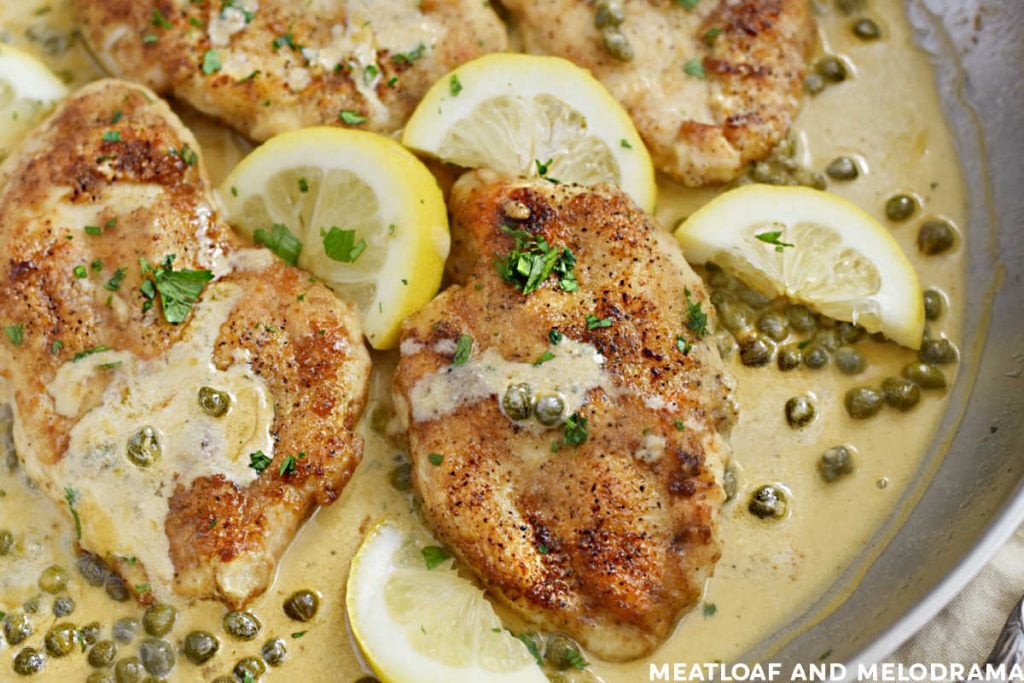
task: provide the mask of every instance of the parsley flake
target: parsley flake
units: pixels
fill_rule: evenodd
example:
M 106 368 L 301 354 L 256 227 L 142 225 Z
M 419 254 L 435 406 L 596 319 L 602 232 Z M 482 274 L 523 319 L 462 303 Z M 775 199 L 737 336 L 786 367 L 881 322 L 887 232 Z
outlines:
M 560 184 L 561 181 L 548 175 L 550 167 L 554 159 L 549 159 L 546 163 L 535 159 L 538 176 L 553 184 Z
M 58 355 L 62 349 L 63 349 L 64 345 L 63 341 L 59 340 L 55 340 L 52 344 L 50 350 L 52 355 Z
M 179 157 L 187 166 L 195 165 L 198 161 L 198 154 L 186 143 L 182 145 L 180 150 L 173 148 L 169 150 L 169 155 Z
M 699 0 L 675 0 L 675 3 L 683 7 L 689 11 L 695 9 L 699 2 Z
M 459 95 L 463 89 L 463 87 L 456 74 L 451 74 L 449 81 L 449 88 L 450 92 L 453 97 Z
M 548 339 L 552 344 L 557 345 L 564 339 L 564 334 L 554 327 L 549 330 L 548 335 Z
M 21 324 L 11 324 L 13 325 L 4 326 L 3 330 L 10 342 L 15 346 L 19 346 L 23 343 L 24 333 L 24 326 Z
M 440 466 L 444 460 L 444 456 L 440 454 L 436 453 L 432 453 L 428 455 L 428 460 L 432 465 L 436 466 Z
M 709 617 L 714 615 L 717 611 L 717 606 L 713 603 L 703 603 L 703 613 L 705 617 Z
M 110 350 L 106 345 L 97 345 L 95 347 L 78 352 L 73 358 L 73 362 L 77 362 L 85 358 L 94 354 L 104 352 Z
M 220 57 L 217 51 L 213 49 L 209 49 L 203 54 L 202 70 L 205 74 L 209 75 L 220 71 L 222 66 Z
M 103 141 L 108 142 L 121 142 L 121 136 L 119 131 L 113 130 L 110 130 L 103 132 L 101 137 Z
M 702 309 L 702 304 L 700 301 L 694 302 L 691 298 L 691 293 L 688 288 L 684 288 L 688 315 L 687 328 L 691 331 L 703 336 L 707 334 L 707 314 Z
M 269 233 L 264 229 L 257 229 L 254 234 L 254 241 L 258 244 L 263 244 L 289 265 L 295 265 L 302 248 L 302 242 L 284 224 L 274 223 Z
M 599 319 L 593 314 L 588 314 L 586 317 L 586 321 L 588 330 L 592 330 L 600 328 L 608 328 L 612 326 L 612 321 L 610 317 L 607 317 Z
M 339 118 L 340 120 L 347 125 L 359 125 L 366 122 L 367 117 L 353 110 L 344 109 L 340 111 Z
M 629 141 L 624 138 L 620 140 L 620 146 L 623 148 L 628 149 L 632 149 L 632 145 L 629 142 Z
M 169 29 L 173 28 L 172 24 L 167 19 L 163 13 L 158 9 L 154 9 L 151 16 L 150 22 L 153 26 L 164 29 Z
M 462 334 L 457 343 L 455 352 L 452 359 L 452 366 L 458 366 L 465 365 L 471 356 L 473 340 L 471 336 L 467 334 Z
M 686 62 L 683 67 L 684 72 L 688 75 L 700 79 L 704 79 L 706 76 L 705 68 L 702 62 L 699 58 L 694 58 Z
M 688 354 L 692 348 L 692 344 L 691 344 L 681 335 L 677 335 L 676 340 L 676 344 L 677 350 L 684 355 L 688 355 Z
M 564 427 L 564 432 L 562 441 L 566 445 L 577 447 L 585 442 L 588 438 L 588 418 L 580 416 L 579 413 L 574 413 L 567 418 Z
M 99 226 L 94 226 L 90 225 L 84 227 L 83 230 L 84 233 L 91 236 L 100 236 L 102 233 L 102 228 Z
M 140 259 L 140 266 L 144 280 L 139 289 L 147 300 L 143 307 L 144 312 L 151 308 L 158 292 L 159 293 L 165 320 L 172 324 L 182 323 L 187 317 L 192 305 L 197 302 L 206 285 L 214 276 L 212 272 L 204 269 L 192 270 L 173 270 L 174 255 L 168 255 L 162 262 L 161 266 L 155 268 L 144 259 Z
M 104 288 L 110 291 L 119 291 L 122 283 L 126 275 L 126 270 L 123 268 L 117 268 L 114 275 L 105 283 Z
M 297 461 L 305 457 L 306 453 L 304 451 L 294 455 L 289 455 L 285 457 L 279 469 L 279 476 L 284 476 L 295 473 L 297 470 Z
M 703 37 L 706 44 L 710 47 L 714 43 L 718 36 L 722 34 L 722 29 L 717 27 L 713 27 L 706 32 Z
M 555 355 L 550 351 L 545 351 L 538 359 L 538 360 L 534 362 L 534 366 L 539 366 L 546 362 L 551 360 L 555 358 Z
M 271 463 L 272 459 L 264 454 L 261 449 L 255 452 L 249 454 L 250 462 L 248 466 L 257 472 L 260 473 L 264 472 Z
M 536 640 L 529 634 L 525 633 L 514 636 L 521 641 L 536 661 L 538 666 L 544 667 L 544 661 L 540 651 L 540 647 Z
M 81 522 L 79 514 L 76 507 L 78 500 L 78 495 L 74 488 L 68 486 L 64 488 L 65 501 L 74 520 L 77 539 L 81 540 L 82 536 L 81 527 Z
M 499 256 L 495 263 L 497 270 L 502 279 L 513 285 L 525 295 L 532 293 L 553 273 L 558 274 L 560 290 L 568 292 L 578 291 L 578 285 L 574 271 L 576 258 L 568 247 L 553 247 L 541 236 L 531 234 L 523 229 L 513 229 L 503 225 L 502 231 L 514 238 L 515 244 L 512 250 L 504 256 Z
M 414 49 L 404 53 L 397 53 L 391 57 L 392 63 L 396 65 L 405 64 L 411 64 L 423 57 L 426 49 L 425 43 L 420 42 Z
M 79 279 L 85 279 L 88 275 L 87 268 L 83 265 L 76 265 L 72 271 L 74 276 Z
M 774 246 L 776 252 L 782 253 L 785 248 L 795 247 L 795 244 L 782 241 L 781 240 L 782 231 L 770 231 L 754 235 L 760 241 Z
M 365 67 L 363 74 L 363 78 L 364 84 L 368 86 L 372 84 L 379 74 L 379 68 L 374 64 L 370 64 Z
M 440 565 L 445 561 L 452 557 L 450 553 L 443 548 L 438 546 L 427 546 L 422 549 L 421 552 L 428 570 L 432 570 Z
M 367 244 L 364 239 L 360 239 L 359 243 L 355 242 L 356 230 L 343 230 L 332 226 L 329 232 L 321 229 L 321 236 L 325 252 L 329 258 L 335 261 L 347 263 L 353 263 L 365 251 Z
M 298 178 L 298 185 L 300 192 L 304 194 L 309 192 L 309 186 L 308 182 L 306 178 Z
M 676 430 L 681 431 L 685 430 L 685 424 L 683 420 L 676 418 L 673 423 Z

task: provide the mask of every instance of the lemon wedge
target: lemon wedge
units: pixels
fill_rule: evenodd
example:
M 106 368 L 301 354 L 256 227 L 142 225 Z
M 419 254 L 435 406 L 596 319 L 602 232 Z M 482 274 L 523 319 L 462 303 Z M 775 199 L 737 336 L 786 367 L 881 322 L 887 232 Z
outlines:
M 271 247 L 280 257 L 309 271 L 359 308 L 366 337 L 375 349 L 394 348 L 402 321 L 429 301 L 438 291 L 450 243 L 445 202 L 435 178 L 417 158 L 396 142 L 377 134 L 331 127 L 313 127 L 278 135 L 256 149 L 233 169 L 216 192 L 230 224 L 247 236 Z
M 28 130 L 35 126 L 57 101 L 63 98 L 67 91 L 64 83 L 42 63 L 31 55 L 8 45 L 0 45 L 0 159 L 7 156 Z
M 695 263 L 713 262 L 768 296 L 783 296 L 805 304 L 834 319 L 856 323 L 871 332 L 880 332 L 901 345 L 915 349 L 920 347 L 924 325 L 923 299 L 916 271 L 902 250 L 886 229 L 854 204 L 833 194 L 802 187 L 780 187 L 754 184 L 743 186 L 720 195 L 686 219 L 675 233 L 688 260 Z
M 590 185 L 600 182 L 615 184 L 627 192 L 644 210 L 653 211 L 656 199 L 655 176 L 650 156 L 627 113 L 589 72 L 561 58 L 518 54 L 491 54 L 462 65 L 434 84 L 420 103 L 405 128 L 402 141 L 408 147 L 450 163 L 469 168 L 489 168 L 508 176 L 543 177 L 553 181 Z
M 524 644 L 503 629 L 501 622 L 479 588 L 458 574 L 445 554 L 421 531 L 387 520 L 377 525 L 366 537 L 353 559 L 347 584 L 346 607 L 353 634 L 377 675 L 386 683 L 470 683 L 484 681 L 491 683 L 547 683 L 547 679 Z

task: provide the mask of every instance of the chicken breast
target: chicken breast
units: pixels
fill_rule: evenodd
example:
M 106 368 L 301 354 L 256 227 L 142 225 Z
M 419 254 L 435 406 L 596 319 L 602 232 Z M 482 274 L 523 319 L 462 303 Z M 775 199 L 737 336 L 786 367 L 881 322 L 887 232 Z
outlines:
M 356 313 L 324 287 L 260 249 L 242 249 L 216 214 L 196 142 L 163 101 L 143 87 L 110 80 L 91 84 L 69 99 L 0 166 L 0 316 L 6 333 L 0 353 L 0 400 L 14 406 L 16 450 L 27 475 L 71 514 L 81 547 L 113 565 L 141 601 L 179 597 L 216 597 L 238 607 L 266 589 L 278 559 L 301 524 L 317 506 L 335 501 L 361 457 L 362 441 L 353 431 L 365 404 L 370 366 Z
M 281 132 L 311 125 L 350 125 L 381 132 L 391 132 L 402 126 L 429 86 L 455 66 L 487 52 L 505 50 L 507 39 L 505 27 L 488 4 L 477 0 L 316 0 L 310 3 L 281 0 L 227 0 L 223 2 L 177 2 L 169 0 L 74 0 L 83 36 L 97 58 L 110 73 L 144 83 L 161 93 L 175 96 L 259 141 Z
M 505 0 L 528 52 L 559 55 L 591 70 L 626 108 L 650 149 L 657 168 L 689 186 L 729 182 L 750 162 L 765 157 L 787 132 L 800 102 L 806 60 L 817 36 L 808 0 L 705 0 L 688 9 L 676 0 L 623 0 L 624 20 L 619 28 L 633 55 L 629 62 L 615 58 L 605 49 L 602 31 L 595 23 L 595 3 L 588 0 Z
M 603 659 L 626 660 L 650 653 L 671 631 L 681 613 L 696 602 L 720 554 L 716 520 L 724 495 L 718 480 L 729 451 L 721 433 L 732 424 L 731 384 L 715 346 L 705 337 L 712 314 L 703 285 L 686 264 L 674 240 L 619 190 L 499 180 L 482 171 L 464 177 L 453 189 L 454 285 L 406 322 L 394 387 L 396 409 L 408 432 L 415 490 L 422 499 L 422 513 L 438 536 L 493 594 L 540 627 L 570 634 Z

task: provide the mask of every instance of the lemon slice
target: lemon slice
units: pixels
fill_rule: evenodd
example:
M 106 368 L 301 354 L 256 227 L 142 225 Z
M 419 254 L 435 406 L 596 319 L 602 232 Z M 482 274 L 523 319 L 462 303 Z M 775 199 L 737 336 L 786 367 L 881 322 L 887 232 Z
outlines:
M 538 177 L 588 185 L 606 181 L 622 188 L 644 209 L 652 212 L 657 195 L 652 161 L 628 114 L 590 73 L 561 58 L 515 54 L 490 54 L 462 65 L 434 84 L 420 103 L 403 131 L 403 145 L 465 168 L 489 168 L 509 176 Z
M 0 159 L 6 157 L 15 145 L 52 107 L 55 103 L 66 95 L 67 90 L 62 81 L 37 59 L 19 49 L 6 45 L 0 45 Z
M 395 347 L 401 322 L 437 294 L 450 243 L 445 203 L 435 178 L 417 158 L 394 141 L 372 133 L 329 127 L 314 127 L 277 135 L 255 150 L 233 169 L 216 192 L 230 224 L 247 236 L 272 245 L 278 255 L 314 274 L 360 309 L 364 331 L 371 345 L 378 350 Z M 296 259 L 296 238 L 302 243 Z
M 449 683 L 485 681 L 489 683 L 547 683 L 547 679 L 523 644 L 502 628 L 501 622 L 479 588 L 460 576 L 447 558 L 428 570 L 423 551 L 434 544 L 424 533 L 385 520 L 370 532 L 353 559 L 347 584 L 346 607 L 353 633 L 375 672 L 386 683 Z
M 748 185 L 724 193 L 690 216 L 675 232 L 688 260 L 695 263 L 713 262 L 742 279 L 745 283 L 767 295 L 789 297 L 835 319 L 857 323 L 870 332 L 880 332 L 901 345 L 915 349 L 919 348 L 924 327 L 924 309 L 918 277 L 910 261 L 886 229 L 854 204 L 833 194 L 807 188 Z

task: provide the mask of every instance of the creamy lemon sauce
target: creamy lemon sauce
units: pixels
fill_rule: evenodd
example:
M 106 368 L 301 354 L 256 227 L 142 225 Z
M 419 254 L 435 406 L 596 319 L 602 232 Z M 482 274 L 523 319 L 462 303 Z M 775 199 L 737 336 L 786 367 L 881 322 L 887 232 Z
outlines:
M 683 618 L 674 636 L 648 659 L 628 664 L 592 663 L 591 671 L 605 681 L 648 680 L 648 663 L 729 660 L 768 638 L 784 636 L 788 625 L 824 595 L 853 563 L 868 560 L 885 540 L 874 537 L 910 485 L 945 406 L 940 394 L 928 391 L 918 406 L 906 415 L 888 409 L 868 421 L 848 419 L 840 403 L 850 386 L 877 385 L 914 357 L 911 351 L 867 341 L 858 346 L 868 358 L 868 371 L 852 379 L 831 368 L 780 373 L 774 367 L 746 368 L 734 358 L 728 362 L 738 381 L 739 421 L 730 438 L 739 474 L 739 495 L 723 509 L 724 553 L 703 600 L 715 609 L 698 607 Z M 896 2 L 871 2 L 871 15 L 883 26 L 883 40 L 864 44 L 851 35 L 848 18 L 830 14 L 822 19 L 824 51 L 847 56 L 855 76 L 807 101 L 796 125 L 802 163 L 819 170 L 840 154 L 857 155 L 862 176 L 853 182 L 830 182 L 830 190 L 850 199 L 884 223 L 884 200 L 899 191 L 917 194 L 924 208 L 914 220 L 893 227 L 893 235 L 914 262 L 924 288 L 935 287 L 947 294 L 947 311 L 930 326 L 931 334 L 960 339 L 963 275 L 961 253 L 923 259 L 915 248 L 916 227 L 925 216 L 944 216 L 963 229 L 965 196 L 950 135 L 942 118 L 927 57 L 911 47 L 911 32 Z M 178 605 L 181 612 L 169 639 L 178 642 L 192 629 L 208 630 L 221 638 L 221 651 L 200 669 L 181 658 L 170 681 L 210 680 L 229 671 L 240 658 L 258 655 L 261 643 L 273 636 L 285 638 L 290 656 L 281 668 L 271 670 L 263 680 L 354 681 L 364 670 L 346 627 L 342 592 L 349 562 L 368 526 L 379 517 L 413 515 L 411 502 L 388 485 L 388 473 L 401 459 L 400 448 L 372 428 L 386 422 L 394 354 L 376 354 L 371 404 L 359 428 L 366 438 L 365 460 L 337 503 L 320 511 L 296 536 L 270 589 L 250 606 L 264 623 L 260 636 L 249 643 L 232 640 L 219 625 L 226 608 L 210 601 Z M 41 593 L 36 585 L 40 573 L 54 562 L 68 569 L 77 610 L 61 621 L 102 623 L 106 638 L 116 618 L 141 615 L 133 603 L 113 603 L 100 589 L 88 587 L 74 570 L 74 525 L 66 510 L 51 501 L 0 453 L 0 527 L 15 534 L 15 552 L 0 559 L 0 611 L 10 612 Z M 0 9 L 0 37 L 40 56 L 74 87 L 101 75 L 78 40 L 70 39 L 69 0 L 4 4 Z M 93 507 L 107 505 L 112 512 L 137 501 L 136 532 L 160 517 L 154 505 L 112 478 L 90 491 L 94 500 L 81 513 L 84 525 L 127 524 Z M 184 117 L 203 145 L 211 178 L 218 182 L 248 148 L 237 136 L 187 111 Z M 777 523 L 763 522 L 745 511 L 748 496 L 761 483 L 783 483 L 793 496 L 788 517 Z M 714 195 L 714 190 L 685 190 L 662 183 L 658 216 L 668 229 Z M 857 449 L 855 474 L 832 484 L 823 483 L 814 466 L 825 448 L 846 443 Z M 301 587 L 319 590 L 324 597 L 318 617 L 309 625 L 290 621 L 280 607 L 288 595 Z M 810 392 L 817 399 L 818 417 L 806 430 L 788 428 L 782 407 L 789 397 Z M 82 655 L 49 660 L 39 680 L 83 680 L 91 670 Z M 53 622 L 49 597 L 42 597 L 28 644 L 37 647 Z M 53 390 L 71 412 L 97 398 L 76 397 L 58 383 Z M 0 646 L 0 678 L 10 678 L 10 662 L 20 647 Z M 131 553 L 156 552 L 165 539 L 155 531 Z M 84 475 L 85 464 L 65 463 L 60 477 Z M 94 431 L 80 425 L 72 439 L 83 445 Z M 117 437 L 130 427 L 108 413 Z M 156 426 L 165 431 L 188 429 L 170 421 Z M 583 354 L 571 363 L 588 362 L 600 373 L 599 363 Z M 87 374 L 84 368 L 68 370 L 69 388 L 79 373 Z M 121 647 L 120 657 L 136 653 L 133 645 Z M 944 366 L 950 384 L 954 366 Z

